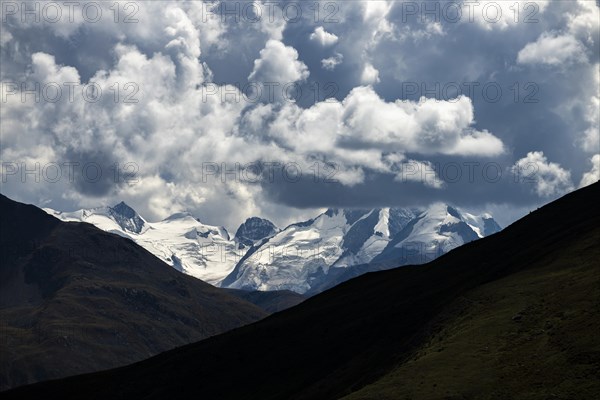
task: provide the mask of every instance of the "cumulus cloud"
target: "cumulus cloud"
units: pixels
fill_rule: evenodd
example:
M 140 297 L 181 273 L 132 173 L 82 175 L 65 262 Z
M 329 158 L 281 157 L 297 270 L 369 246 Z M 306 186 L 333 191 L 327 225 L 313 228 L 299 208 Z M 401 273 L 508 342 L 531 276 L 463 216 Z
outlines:
M 380 82 L 379 75 L 379 71 L 375 68 L 374 68 L 372 64 L 368 63 L 366 63 L 361 74 L 361 76 L 360 80 L 361 84 L 366 85 L 378 83 Z
M 275 82 L 283 85 L 304 80 L 310 75 L 307 67 L 303 62 L 298 60 L 298 51 L 292 47 L 284 45 L 281 41 L 271 39 L 267 41 L 264 49 L 260 51 L 260 58 L 254 61 L 254 67 L 248 79 L 252 81 L 263 82 Z
M 592 184 L 600 180 L 600 154 L 596 154 L 589 160 L 592 165 L 591 170 L 585 173 L 584 174 L 579 184 L 579 188 L 587 186 Z
M 371 35 L 372 39 L 376 41 L 382 36 L 391 32 L 393 28 L 393 25 L 388 18 L 390 11 L 394 5 L 394 1 L 362 1 L 361 4 L 363 8 L 363 21 L 371 28 L 367 32 Z
M 518 54 L 517 58 L 517 62 L 521 64 L 537 64 L 560 65 L 567 63 L 585 62 L 587 59 L 584 46 L 573 36 L 568 34 L 562 35 L 550 33 L 543 33 L 535 42 L 527 44 Z
M 518 160 L 512 168 L 512 173 L 519 177 L 521 182 L 533 185 L 533 189 L 536 194 L 541 197 L 547 197 L 561 195 L 573 189 L 570 171 L 565 170 L 558 163 L 549 162 L 543 152 L 540 151 L 528 152 L 525 158 Z
M 600 24 L 598 22 L 600 19 L 600 8 L 593 1 L 577 0 L 574 4 L 576 5 L 575 9 L 567 14 L 568 18 L 567 28 L 569 32 L 578 38 L 584 43 L 590 46 L 594 45 L 599 46 L 597 42 L 599 37 Z
M 18 162 L 30 168 L 37 163 L 41 166 L 51 163 L 74 163 L 79 165 L 74 179 L 61 179 L 57 183 L 33 180 L 6 182 L 18 193 L 36 192 L 55 201 L 61 198 L 79 206 L 95 206 L 101 198 L 125 199 L 139 205 L 140 210 L 150 218 L 163 217 L 170 209 L 157 210 L 159 204 L 187 204 L 188 208 L 198 210 L 216 198 L 231 205 L 241 200 L 239 192 L 217 186 L 202 189 L 196 184 L 202 181 L 202 161 L 230 159 L 229 151 L 239 151 L 242 139 L 226 138 L 246 104 L 232 99 L 222 101 L 219 95 L 205 96 L 199 88 L 184 86 L 178 88 L 176 63 L 169 57 L 159 54 L 149 58 L 132 46 L 118 45 L 115 50 L 118 60 L 111 71 L 100 71 L 89 80 L 102 90 L 103 96 L 96 102 L 84 101 L 81 87 L 76 87 L 72 101 L 65 90 L 57 102 L 35 101 L 34 96 L 28 96 L 28 102 L 21 103 L 20 93 L 7 96 L 7 103 L 2 108 L 3 127 L 9 127 L 11 135 L 3 135 L 2 159 L 8 162 Z M 54 57 L 45 53 L 34 53 L 32 57 L 32 71 L 29 84 L 53 82 L 61 86 L 69 82 L 84 84 L 75 68 L 57 64 Z M 133 103 L 124 102 L 123 91 L 118 102 L 114 100 L 112 89 L 117 83 L 122 90 L 127 83 L 134 83 L 138 89 Z M 115 164 L 125 172 L 127 164 L 132 167 L 138 180 L 135 186 L 115 175 L 112 169 Z M 102 171 L 102 180 L 85 179 L 81 172 L 82 167 L 93 161 Z M 179 193 L 174 199 L 167 199 L 172 193 Z
M 314 32 L 309 36 L 310 40 L 314 41 L 320 44 L 321 46 L 326 47 L 330 46 L 338 42 L 338 36 L 335 35 L 324 30 L 323 26 L 318 26 L 320 27 L 315 28 Z
M 600 95 L 597 90 L 589 99 L 585 107 L 584 117 L 588 124 L 589 124 L 583 135 L 581 142 L 582 147 L 585 151 L 593 153 L 600 150 Z M 600 64 L 593 65 L 594 71 L 593 75 L 595 79 L 589 84 L 596 89 L 600 88 Z
M 495 30 L 503 31 L 510 27 L 514 27 L 526 21 L 530 24 L 536 20 L 539 21 L 539 17 L 548 7 L 550 0 L 540 0 L 534 1 L 522 0 L 511 2 L 489 0 L 474 2 L 467 0 L 460 2 L 462 11 L 462 17 L 460 21 L 463 23 L 470 23 L 474 22 L 481 28 L 488 31 Z
M 592 54 L 597 52 L 598 41 L 600 33 L 600 12 L 598 7 L 594 2 L 582 0 L 566 3 L 569 7 L 563 10 L 566 16 L 566 24 L 561 31 L 547 31 L 542 33 L 535 42 L 529 43 L 518 53 L 517 62 L 524 64 L 543 64 L 552 65 L 582 63 L 588 62 L 588 51 L 586 47 L 591 50 Z
M 359 161 L 363 157 L 356 157 L 361 152 L 372 149 L 379 153 L 366 153 L 365 165 L 376 166 L 383 152 L 392 151 L 404 153 L 468 155 L 493 156 L 504 152 L 502 141 L 487 131 L 476 131 L 472 126 L 474 121 L 472 104 L 469 98 L 463 96 L 452 101 L 440 101 L 422 98 L 419 102 L 405 101 L 387 102 L 379 97 L 371 86 L 355 88 L 342 102 L 333 100 L 317 103 L 308 109 L 303 109 L 293 104 L 287 104 L 273 115 L 263 116 L 271 121 L 264 132 L 283 147 L 291 150 L 296 154 L 306 154 L 319 153 L 335 155 L 340 159 Z
M 337 66 L 342 63 L 343 59 L 343 55 L 339 53 L 335 53 L 335 55 L 331 57 L 323 59 L 321 61 L 322 68 L 327 69 L 325 70 L 333 71 L 336 67 Z
M 360 87 L 353 90 L 343 102 L 343 120 L 350 129 L 344 133 L 342 141 L 358 142 L 362 145 L 371 144 L 406 152 L 418 152 L 422 154 L 455 154 L 470 155 L 477 154 L 487 156 L 497 155 L 503 152 L 502 141 L 485 131 L 479 132 L 472 128 L 474 120 L 472 100 L 464 96 L 448 101 L 422 98 L 417 102 L 408 101 L 384 102 L 371 87 Z

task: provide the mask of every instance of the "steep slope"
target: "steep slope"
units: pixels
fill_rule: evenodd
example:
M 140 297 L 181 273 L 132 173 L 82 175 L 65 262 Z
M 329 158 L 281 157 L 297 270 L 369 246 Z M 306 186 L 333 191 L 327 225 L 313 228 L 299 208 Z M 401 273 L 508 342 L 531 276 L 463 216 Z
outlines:
M 28 386 L 3 394 L 6 399 L 20 398 L 103 399 L 109 398 L 180 399 L 339 399 L 389 373 L 393 368 L 419 356 L 435 332 L 470 326 L 460 323 L 461 311 L 455 307 L 462 300 L 481 299 L 486 301 L 479 319 L 472 324 L 494 332 L 495 321 L 486 322 L 485 315 L 511 316 L 511 321 L 521 320 L 525 331 L 529 328 L 528 315 L 533 316 L 532 324 L 537 324 L 539 306 L 551 299 L 554 284 L 568 297 L 552 298 L 552 308 L 559 310 L 552 318 L 572 319 L 575 325 L 582 321 L 581 332 L 576 335 L 569 329 L 560 328 L 545 339 L 545 343 L 559 343 L 535 349 L 527 346 L 502 348 L 509 355 L 497 370 L 491 370 L 505 386 L 521 383 L 535 389 L 536 377 L 524 372 L 534 370 L 542 358 L 565 360 L 568 368 L 577 365 L 577 372 L 552 370 L 559 378 L 545 381 L 555 398 L 583 399 L 598 388 L 598 339 L 595 329 L 599 320 L 597 291 L 591 294 L 587 303 L 580 302 L 577 291 L 599 288 L 598 241 L 600 237 L 600 182 L 567 195 L 534 212 L 498 233 L 462 246 L 425 265 L 404 267 L 360 276 L 312 298 L 297 306 L 251 325 L 168 352 L 139 363 L 113 370 Z M 496 396 L 493 391 L 499 388 L 491 380 L 462 388 L 466 394 L 458 397 L 449 393 L 441 398 L 510 398 Z M 531 299 L 526 295 L 517 301 L 518 317 L 503 301 L 515 291 L 528 291 L 528 283 L 537 281 L 542 297 L 533 289 Z M 479 366 L 471 351 L 454 353 L 454 363 L 470 370 Z M 437 372 L 441 377 L 424 374 L 418 380 L 433 385 L 458 373 L 439 366 Z M 564 377 L 577 378 L 579 385 L 567 387 L 568 393 L 560 386 Z M 479 345 L 489 333 L 470 330 Z M 516 398 L 549 398 L 520 393 Z M 536 332 L 523 332 L 525 342 Z M 577 272 L 574 280 L 570 279 L 569 270 Z M 476 303 L 469 312 L 478 311 Z
M 312 295 L 352 277 L 371 271 L 380 270 L 384 262 L 391 261 L 394 266 L 425 263 L 458 246 L 498 231 L 499 227 L 490 215 L 478 216 L 459 212 L 457 209 L 438 202 L 424 209 L 387 208 L 368 210 L 329 210 L 312 220 L 292 225 L 265 241 L 255 244 L 221 283 L 222 287 L 263 290 L 290 290 L 305 294 Z
M 361 216 L 340 210 L 329 210 L 314 219 L 304 222 L 290 225 L 281 232 L 249 250 L 248 254 L 241 260 L 229 276 L 223 280 L 221 286 L 231 288 L 265 290 L 291 290 L 300 293 L 306 292 L 315 280 L 326 274 L 328 269 L 343 253 L 342 243 L 344 236 L 355 221 Z
M 600 393 L 600 341 L 593 332 L 600 332 L 600 236 L 597 232 L 576 242 L 569 243 L 559 251 L 541 258 L 530 268 L 481 286 L 456 299 L 431 322 L 427 339 L 390 373 L 343 399 L 348 400 L 370 400 L 421 399 L 425 400 L 478 398 L 497 399 L 595 399 Z
M 235 236 L 235 240 L 242 246 L 250 247 L 265 238 L 270 237 L 279 232 L 279 229 L 271 222 L 265 219 L 256 217 L 252 217 L 247 219 L 244 223 L 242 223 L 236 232 Z
M 434 259 L 454 248 L 474 240 L 484 237 L 484 233 L 488 235 L 495 233 L 500 230 L 495 221 L 486 215 L 481 217 L 459 212 L 456 208 L 440 203 L 435 203 L 404 225 L 402 229 L 372 261 L 377 262 L 388 260 L 404 263 L 424 263 Z M 485 221 L 490 221 L 486 230 Z
M 242 299 L 247 293 L 225 291 L 174 270 L 131 241 L 105 232 L 89 224 L 61 222 L 35 207 L 18 203 L 0 195 L 0 316 L 2 335 L 0 365 L 0 388 L 6 388 L 33 382 L 114 367 L 137 361 L 174 347 L 202 339 L 263 318 L 268 313 Z M 145 229 L 143 220 L 120 212 L 122 225 L 131 230 Z M 106 217 L 105 222 L 115 221 Z

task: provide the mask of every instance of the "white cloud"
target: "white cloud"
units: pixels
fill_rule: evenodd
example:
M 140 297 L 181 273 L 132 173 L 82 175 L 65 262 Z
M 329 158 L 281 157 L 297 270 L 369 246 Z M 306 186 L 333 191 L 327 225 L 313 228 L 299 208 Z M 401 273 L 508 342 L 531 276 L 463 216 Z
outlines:
M 378 83 L 380 82 L 379 75 L 379 71 L 375 68 L 374 68 L 372 64 L 368 63 L 366 63 L 361 74 L 361 76 L 360 80 L 361 84 L 366 85 Z
M 445 186 L 443 181 L 439 177 L 432 163 L 427 161 L 421 161 L 409 160 L 401 164 L 400 165 L 400 170 L 394 178 L 395 181 L 404 182 L 410 181 L 423 183 L 425 186 L 437 189 L 441 189 Z
M 420 102 L 403 101 L 387 102 L 380 98 L 371 87 L 359 87 L 352 90 L 343 101 L 320 102 L 304 110 L 294 104 L 286 104 L 276 115 L 262 117 L 273 120 L 265 131 L 263 124 L 255 125 L 261 127 L 261 132 L 266 133 L 281 146 L 297 154 L 328 154 L 356 162 L 362 158 L 361 151 L 365 156 L 365 166 L 386 169 L 381 162 L 383 152 L 395 151 L 401 153 L 440 154 L 494 156 L 503 153 L 504 149 L 501 141 L 490 132 L 473 130 L 473 107 L 469 98 L 461 97 L 452 101 L 440 101 L 422 98 Z
M 331 57 L 324 59 L 321 60 L 321 64 L 323 68 L 327 70 L 332 71 L 337 67 L 337 65 L 341 64 L 343 60 L 343 55 L 339 53 L 335 53 L 335 55 Z
M 252 81 L 263 82 L 276 82 L 282 85 L 289 83 L 305 80 L 309 75 L 308 67 L 302 61 L 298 61 L 298 52 L 292 47 L 284 45 L 281 41 L 271 39 L 266 42 L 265 48 L 260 51 L 260 58 L 254 61 L 254 67 L 248 79 Z
M 600 180 L 600 154 L 595 154 L 590 160 L 592 165 L 591 170 L 583 174 L 582 178 L 579 184 L 579 188 L 587 186 L 592 184 Z
M 600 95 L 598 91 L 600 87 L 600 64 L 596 64 L 592 66 L 594 79 L 590 84 L 590 86 L 596 88 L 595 92 L 588 100 L 587 104 L 585 104 L 585 112 L 584 117 L 589 126 L 585 131 L 581 142 L 582 148 L 586 151 L 592 153 L 596 152 L 600 150 Z
M 390 12 L 395 2 L 393 1 L 380 0 L 380 1 L 363 0 L 361 3 L 363 8 L 363 22 L 365 22 L 366 33 L 370 35 L 373 42 L 377 42 L 381 38 L 386 35 L 390 34 L 393 29 L 393 25 L 388 18 Z
M 287 25 L 287 18 L 293 21 L 295 17 L 292 10 L 289 16 L 284 9 L 280 9 L 283 5 L 269 0 L 262 0 L 260 1 L 255 1 L 254 5 L 260 9 L 261 17 L 258 24 L 251 22 L 250 25 L 258 25 L 261 31 L 267 34 L 270 39 L 278 40 L 282 40 L 283 36 L 283 32 Z M 242 7 L 244 7 L 244 3 L 242 3 Z
M 600 35 L 600 11 L 594 1 L 578 0 L 561 3 L 567 8 L 559 8 L 565 13 L 566 24 L 560 32 L 543 32 L 536 42 L 529 43 L 518 53 L 517 62 L 524 64 L 543 64 L 554 65 L 578 63 L 585 63 L 588 59 L 586 52 L 586 46 L 591 49 L 597 49 L 598 43 L 594 43 Z
M 532 1 L 528 0 L 510 1 L 496 1 L 492 0 L 478 1 L 465 0 L 461 2 L 462 15 L 460 21 L 463 23 L 470 23 L 474 22 L 481 28 L 489 31 L 494 30 L 505 30 L 510 27 L 514 27 L 522 23 L 526 20 L 530 23 L 537 19 L 539 21 L 541 15 L 546 9 L 551 0 L 542 0 Z
M 215 18 L 210 15 L 216 13 L 215 9 L 219 3 L 210 1 L 192 1 L 186 4 L 188 5 L 187 15 L 198 31 L 202 46 L 206 48 L 213 46 L 222 52 L 226 51 L 227 46 L 229 42 L 225 37 L 227 30 L 226 24 L 222 18 Z
M 529 43 L 518 53 L 517 62 L 521 64 L 537 64 L 560 65 L 567 63 L 574 63 L 585 62 L 587 59 L 585 48 L 575 37 L 569 34 L 560 35 L 556 33 L 549 33 L 545 32 L 538 38 L 536 42 Z
M 600 9 L 595 1 L 578 0 L 573 2 L 575 6 L 573 12 L 568 13 L 568 31 L 582 41 L 590 46 L 594 46 L 594 41 L 599 39 L 600 31 Z M 595 43 L 597 49 L 598 43 Z
M 530 152 L 523 158 L 517 161 L 511 169 L 512 173 L 519 177 L 519 181 L 528 184 L 532 184 L 534 192 L 541 197 L 548 197 L 562 194 L 572 190 L 571 173 L 563 168 L 557 163 L 549 162 L 543 152 L 539 151 Z
M 314 32 L 309 36 L 310 40 L 314 41 L 320 44 L 321 46 L 326 47 L 330 46 L 338 42 L 338 36 L 335 35 L 324 30 L 323 26 L 318 26 L 320 27 L 315 28 Z
M 82 165 L 91 161 L 100 163 L 109 186 L 104 192 L 89 193 L 80 191 L 65 178 L 54 184 L 36 182 L 32 179 L 6 183 L 12 192 L 32 195 L 54 200 L 67 199 L 79 207 L 96 206 L 103 200 L 109 202 L 123 199 L 131 203 L 149 218 L 160 218 L 169 213 L 175 205 L 198 211 L 206 211 L 210 221 L 233 225 L 249 215 L 243 204 L 248 204 L 244 190 L 237 190 L 236 181 L 229 185 L 202 186 L 202 162 L 231 160 L 234 154 L 244 154 L 251 158 L 237 158 L 243 163 L 256 155 L 244 152 L 244 139 L 231 136 L 236 120 L 248 104 L 218 95 L 204 96 L 202 90 L 186 86 L 178 88 L 176 68 L 172 58 L 158 53 L 149 58 L 132 46 L 118 45 L 115 50 L 116 65 L 110 71 L 98 71 L 91 81 L 99 85 L 105 95 L 97 103 L 83 101 L 80 90 L 76 89 L 73 101 L 69 101 L 66 91 L 57 103 L 33 102 L 33 96 L 28 97 L 28 102 L 22 103 L 19 95 L 9 96 L 2 108 L 2 124 L 16 134 L 3 135 L 2 159 L 25 164 L 30 167 L 37 162 L 42 164 L 51 163 L 77 162 Z M 28 78 L 35 82 L 46 83 L 81 82 L 78 72 L 74 67 L 58 65 L 52 55 L 36 52 L 32 57 L 32 71 Z M 108 169 L 115 161 L 121 166 L 127 163 L 137 166 L 139 182 L 135 186 L 112 181 L 112 172 Z M 139 88 L 135 103 L 115 102 L 110 88 L 119 82 L 121 89 L 127 82 L 135 82 Z M 256 152 L 260 155 L 260 147 L 255 147 Z M 229 94 L 237 89 L 229 87 Z M 74 182 L 81 183 L 80 175 Z M 93 190 L 100 190 L 98 183 Z

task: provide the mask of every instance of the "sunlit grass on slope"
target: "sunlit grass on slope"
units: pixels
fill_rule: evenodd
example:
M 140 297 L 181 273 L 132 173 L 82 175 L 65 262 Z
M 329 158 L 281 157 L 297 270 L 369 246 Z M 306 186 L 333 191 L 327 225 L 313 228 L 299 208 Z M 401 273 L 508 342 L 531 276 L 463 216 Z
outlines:
M 600 249 L 600 229 L 595 234 L 539 260 L 530 268 L 477 288 L 449 305 L 443 314 L 432 323 L 430 339 L 394 370 L 374 383 L 348 396 L 343 400 L 466 399 L 549 399 L 593 399 L 600 395 Z

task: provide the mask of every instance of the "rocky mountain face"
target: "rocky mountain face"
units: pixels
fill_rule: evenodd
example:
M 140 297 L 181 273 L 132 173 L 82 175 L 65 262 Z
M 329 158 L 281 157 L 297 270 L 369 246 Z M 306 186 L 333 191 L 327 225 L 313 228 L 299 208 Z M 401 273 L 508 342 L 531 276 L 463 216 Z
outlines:
M 242 223 L 236 232 L 235 237 L 236 241 L 240 243 L 243 246 L 252 246 L 258 242 L 265 238 L 270 237 L 279 232 L 279 230 L 271 221 L 256 217 L 252 217 L 247 219 L 244 223 Z
M 338 277 L 360 265 L 393 261 L 394 265 L 421 264 L 430 261 L 456 247 L 499 231 L 499 225 L 487 214 L 476 216 L 441 203 L 437 203 L 423 209 L 387 208 L 364 210 L 331 209 L 311 220 L 291 225 L 280 232 L 251 248 L 221 284 L 225 287 L 259 290 L 291 290 L 300 293 L 314 293 L 327 286 L 327 282 L 334 277 Z M 361 267 L 361 273 L 368 272 L 369 268 Z

